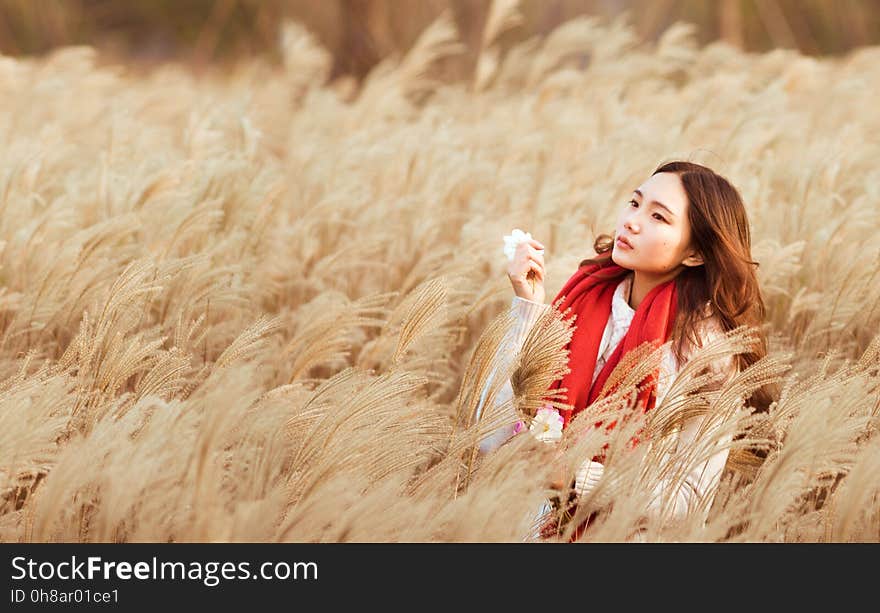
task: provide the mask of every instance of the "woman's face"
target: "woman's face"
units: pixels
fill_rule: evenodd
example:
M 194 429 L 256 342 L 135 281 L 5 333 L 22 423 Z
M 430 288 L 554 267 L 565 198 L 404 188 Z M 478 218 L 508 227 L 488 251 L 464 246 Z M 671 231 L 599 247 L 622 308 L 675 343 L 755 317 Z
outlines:
M 674 173 L 663 172 L 654 174 L 634 191 L 624 206 L 618 219 L 612 259 L 619 266 L 653 277 L 662 277 L 677 273 L 676 269 L 682 264 L 693 266 L 702 263 L 690 247 L 691 230 L 688 218 L 688 200 L 679 176 Z M 626 238 L 632 247 L 622 245 L 619 238 Z

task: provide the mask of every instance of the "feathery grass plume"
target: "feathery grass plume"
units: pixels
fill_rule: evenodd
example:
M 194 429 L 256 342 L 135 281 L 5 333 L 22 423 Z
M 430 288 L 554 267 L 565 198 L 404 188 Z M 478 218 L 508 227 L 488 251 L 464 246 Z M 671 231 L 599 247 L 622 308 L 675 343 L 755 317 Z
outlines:
M 863 353 L 854 365 L 854 371 L 858 373 L 863 373 L 868 376 L 876 378 L 880 373 L 880 333 L 876 333 L 873 337 Z M 875 407 L 872 412 L 872 416 L 877 416 L 879 407 Z M 872 380 L 874 385 L 880 382 Z
M 459 40 L 459 36 L 450 12 L 445 11 L 421 34 L 413 47 L 405 56 L 398 69 L 400 82 L 404 95 L 417 104 L 422 103 L 440 83 L 430 77 L 430 71 L 433 65 L 441 59 L 460 54 L 465 51 L 465 47 Z
M 582 60 L 582 56 L 592 52 L 601 31 L 600 25 L 601 19 L 595 16 L 583 16 L 564 22 L 555 28 L 542 43 L 540 50 L 531 61 L 531 68 L 528 80 L 529 85 L 535 86 L 555 70 L 559 68 L 562 63 L 573 56 L 578 56 L 577 60 Z
M 735 356 L 750 351 L 759 340 L 759 330 L 742 326 L 726 332 L 709 341 L 702 347 L 695 348 L 671 382 L 664 401 L 651 415 L 651 426 L 657 433 L 668 432 L 679 425 L 675 420 L 684 420 L 701 415 L 708 406 L 702 402 L 702 411 L 697 404 L 685 411 L 677 404 L 693 397 L 707 399 L 714 396 L 717 392 L 719 401 L 727 404 L 746 397 L 762 386 L 779 380 L 791 366 L 786 363 L 786 356 L 767 356 L 743 371 L 724 376 L 726 365 L 731 364 Z
M 306 376 L 316 366 L 334 367 L 341 363 L 345 364 L 350 356 L 352 341 L 355 330 L 361 327 L 372 328 L 383 326 L 388 309 L 384 306 L 393 293 L 380 294 L 353 300 L 338 292 L 324 292 L 307 304 L 300 307 L 296 315 L 296 330 L 292 338 L 285 343 L 281 356 L 294 356 L 287 382 L 291 383 Z M 363 352 L 358 361 L 361 367 L 368 368 Z
M 715 401 L 705 419 L 701 421 L 695 444 L 688 446 L 681 446 L 675 435 L 670 434 L 663 437 L 653 437 L 648 455 L 643 478 L 649 482 L 662 480 L 668 486 L 659 502 L 662 516 L 661 522 L 672 520 L 678 501 L 674 492 L 690 485 L 688 476 L 707 461 L 715 454 L 731 447 L 729 442 L 740 431 L 740 413 L 738 404 L 725 405 L 719 401 Z M 696 498 L 696 504 L 690 504 L 686 510 L 686 519 L 701 520 L 709 511 L 711 498 Z M 692 531 L 698 524 L 690 526 Z
M 500 63 L 500 49 L 497 43 L 502 34 L 524 23 L 524 18 L 519 11 L 519 0 L 493 0 L 491 4 L 482 34 L 474 78 L 474 89 L 478 91 L 490 86 L 493 78 L 496 74 Z
M 144 208 L 146 204 L 154 198 L 170 190 L 179 186 L 181 180 L 171 171 L 166 170 L 158 173 L 150 179 L 146 186 L 140 189 L 137 196 L 131 199 L 131 211 L 137 212 Z M 138 189 L 133 185 L 133 189 Z
M 354 244 L 341 247 L 324 255 L 307 268 L 309 277 L 317 279 L 323 279 L 332 284 L 333 275 L 340 275 L 340 279 L 345 277 L 341 273 L 347 270 L 354 271 L 360 268 L 377 271 L 386 265 L 380 261 L 382 247 L 378 244 Z M 364 273 L 357 273 L 359 277 Z
M 762 262 L 756 273 L 766 302 L 780 302 L 779 307 L 773 311 L 781 315 L 785 313 L 786 299 L 791 300 L 789 308 L 794 310 L 794 301 L 790 291 L 791 279 L 797 276 L 801 269 L 806 242 L 801 240 L 788 245 L 781 245 L 777 240 L 765 240 L 754 246 L 753 251 L 755 260 Z M 789 323 L 792 318 L 791 309 L 788 317 Z M 785 322 L 773 322 L 779 324 Z
M 438 279 L 432 279 L 427 281 L 418 288 L 408 294 L 404 298 L 391 314 L 388 321 L 389 325 L 399 325 L 400 329 L 398 343 L 391 360 L 394 365 L 400 364 L 404 355 L 410 347 L 423 338 L 442 322 L 446 320 L 446 311 L 447 293 L 445 283 Z
M 642 380 L 649 376 L 654 379 L 654 374 L 660 367 L 662 348 L 646 341 L 622 357 L 619 363 L 609 375 L 600 393 L 605 393 L 617 386 L 634 389 Z M 640 384 L 640 388 L 645 386 Z
M 93 283 L 95 278 L 109 273 L 98 265 L 97 271 L 83 271 L 79 276 L 82 259 L 76 257 L 82 243 L 86 254 L 106 240 L 103 251 L 118 248 L 118 244 L 130 230 L 134 218 L 122 218 L 100 226 L 93 231 L 96 236 L 91 247 L 86 237 L 87 233 L 83 232 L 70 241 L 59 244 L 59 257 L 47 260 L 31 249 L 31 243 L 40 232 L 39 228 L 52 215 L 52 211 L 46 211 L 43 222 L 30 235 L 29 241 L 14 256 L 27 259 L 23 270 L 31 269 L 30 260 L 34 260 L 34 268 L 27 277 L 9 276 L 12 287 L 21 287 L 23 291 L 19 300 L 19 305 L 3 335 L 1 346 L 13 348 L 16 342 L 20 348 L 22 341 L 30 342 L 34 335 L 54 334 L 62 325 L 61 318 L 69 315 L 65 308 L 76 308 L 69 303 L 71 294 L 75 295 L 73 283 L 77 276 L 85 278 Z M 116 255 L 124 257 L 124 250 Z
M 697 34 L 697 29 L 694 24 L 682 22 L 675 22 L 664 31 L 657 42 L 655 52 L 655 60 L 660 68 L 659 72 L 668 78 L 674 77 L 680 73 L 686 73 L 690 71 L 699 56 L 699 51 L 696 44 Z
M 563 315 L 555 308 L 550 308 L 540 316 L 524 339 L 517 366 L 510 377 L 511 386 L 517 401 L 517 409 L 521 415 L 533 417 L 538 409 L 545 404 L 561 409 L 568 408 L 565 399 L 567 390 L 558 390 L 551 394 L 546 393 L 550 384 L 568 373 L 568 351 L 564 349 L 569 343 L 576 327 L 576 317 L 569 320 L 563 320 Z
M 659 358 L 663 347 L 653 348 L 646 344 L 613 375 L 621 387 L 615 395 L 619 398 L 630 398 L 625 411 L 614 417 L 614 421 L 622 421 L 628 431 L 636 435 L 644 429 L 648 434 L 642 449 L 647 449 L 640 473 L 625 472 L 625 479 L 638 481 L 645 491 L 653 491 L 655 482 L 668 484 L 665 491 L 670 493 L 685 484 L 688 474 L 722 448 L 731 448 L 730 439 L 742 429 L 741 398 L 786 370 L 785 363 L 768 369 L 765 363 L 757 363 L 740 375 L 731 377 L 721 386 L 717 373 L 703 372 L 714 363 L 749 349 L 756 340 L 752 331 L 741 328 L 732 331 L 698 349 L 677 375 L 660 405 L 646 414 L 633 413 L 629 392 Z M 645 525 L 641 516 L 624 513 L 622 521 L 613 520 L 614 531 L 601 533 L 607 537 L 628 539 L 639 527 L 654 540 L 660 538 L 671 516 L 674 499 L 655 501 L 667 519 L 654 526 Z M 611 444 L 607 462 L 612 476 L 615 462 L 621 452 L 619 434 L 603 438 L 590 422 L 576 447 L 575 459 L 594 456 L 605 438 Z M 677 520 L 677 529 L 695 532 L 700 528 L 700 518 L 710 509 L 707 499 L 688 509 L 684 517 Z M 602 508 L 601 500 L 606 499 L 609 485 L 602 485 L 580 504 L 574 521 L 584 520 L 590 512 Z M 685 420 L 705 415 L 695 444 L 687 447 L 679 445 L 677 434 Z M 571 424 L 570 430 L 579 431 L 586 418 L 592 422 L 601 415 L 611 421 L 607 408 L 588 407 L 583 416 L 579 415 Z M 643 508 L 650 500 L 629 501 Z M 611 484 L 613 479 L 603 475 L 603 482 Z M 635 467 L 627 466 L 627 471 L 634 471 Z
M 386 60 L 373 69 L 366 82 L 359 98 L 359 105 L 370 107 L 382 103 L 391 95 L 399 95 L 417 106 L 423 105 L 438 87 L 442 83 L 431 76 L 432 70 L 437 62 L 445 58 L 461 54 L 466 48 L 460 41 L 456 27 L 449 11 L 445 11 L 422 32 L 413 46 L 396 66 L 392 60 Z
M 756 477 L 752 494 L 752 504 L 761 511 L 755 515 L 749 534 L 753 539 L 757 536 L 761 538 L 793 521 L 796 516 L 816 508 L 815 492 L 836 484 L 838 475 L 848 473 L 858 449 L 857 441 L 862 439 L 871 422 L 870 412 L 876 400 L 860 385 L 853 385 L 854 381 L 861 381 L 860 373 L 848 361 L 833 374 L 821 372 L 785 389 L 778 403 L 775 420 L 784 431 L 778 451 L 772 461 Z
M 237 330 L 227 323 L 246 305 L 251 302 L 242 295 L 252 283 L 248 280 L 240 282 L 241 264 L 222 265 L 213 263 L 211 254 L 195 254 L 181 258 L 177 258 L 161 263 L 157 277 L 165 277 L 164 290 L 148 301 L 141 313 L 141 322 L 151 320 L 161 322 L 167 335 L 173 335 L 171 322 L 181 315 L 188 318 L 195 312 L 204 317 L 205 333 L 212 332 L 211 340 L 223 338 L 223 326 L 227 325 L 230 336 L 237 334 Z M 208 349 L 203 336 L 192 340 L 191 348 L 194 353 L 204 354 Z M 222 252 L 224 246 L 221 242 L 216 248 Z
M 552 75 L 562 73 L 567 64 L 573 64 L 581 69 L 587 65 L 590 73 L 602 78 L 615 73 L 621 68 L 615 65 L 613 72 L 610 68 L 619 57 L 627 57 L 638 42 L 635 33 L 629 22 L 629 15 L 625 12 L 608 23 L 598 17 L 592 16 L 581 16 L 562 23 L 547 36 L 533 60 L 528 79 L 529 86 L 536 86 Z
M 177 321 L 172 338 L 173 347 L 180 348 L 182 351 L 190 346 L 197 346 L 208 332 L 207 328 L 202 326 L 206 318 L 205 314 L 199 314 L 195 320 L 188 322 L 188 327 L 184 332 L 184 311 L 178 311 Z M 202 330 L 200 335 L 194 338 L 194 334 L 198 331 L 201 326 Z
M 166 340 L 154 338 L 144 343 L 145 339 L 155 335 L 156 329 L 147 329 L 132 335 L 131 331 L 137 324 L 134 308 L 139 297 L 161 291 L 162 287 L 146 285 L 145 280 L 150 277 L 151 264 L 145 260 L 131 263 L 108 291 L 108 295 L 98 318 L 93 324 L 85 313 L 79 331 L 58 362 L 60 369 L 75 369 L 78 382 L 78 393 L 80 397 L 74 410 L 78 420 L 78 427 L 88 427 L 98 416 L 94 411 L 102 398 L 111 398 L 132 375 L 152 366 L 157 348 Z
M 242 256 L 251 251 L 259 249 L 259 245 L 265 243 L 266 236 L 270 223 L 278 216 L 278 212 L 281 204 L 284 187 L 282 183 L 278 182 L 270 186 L 265 196 L 260 203 L 255 217 L 248 230 L 247 236 L 243 243 L 242 250 Z
M 505 342 L 512 329 L 513 321 L 509 313 L 503 312 L 494 318 L 480 337 L 475 348 L 468 361 L 455 403 L 455 413 L 442 458 L 436 462 L 410 486 L 411 491 L 420 488 L 426 480 L 438 475 L 454 476 L 454 483 L 449 484 L 453 492 L 457 492 L 461 481 L 461 467 L 466 469 L 465 484 L 473 464 L 477 443 L 484 437 L 500 426 L 507 424 L 510 420 L 505 409 L 512 408 L 512 401 L 507 401 L 496 407 L 496 397 L 516 367 L 516 362 L 503 361 L 499 364 L 496 359 L 499 349 Z M 481 393 L 486 407 L 491 407 L 477 419 Z M 465 464 L 462 455 L 466 450 L 469 457 Z
M 265 336 L 271 335 L 281 329 L 282 320 L 279 316 L 271 317 L 267 315 L 261 315 L 259 319 L 246 327 L 220 355 L 215 363 L 215 369 L 224 369 L 234 362 L 240 360 L 245 359 L 255 354 L 259 351 L 261 344 L 265 342 Z
M 200 203 L 194 207 L 177 223 L 173 232 L 158 255 L 159 262 L 166 259 L 177 250 L 181 251 L 180 255 L 186 255 L 187 244 L 216 231 L 224 216 L 222 208 L 222 199 L 216 198 Z
M 309 87 L 321 87 L 329 76 L 332 65 L 332 58 L 328 52 L 305 26 L 295 21 L 285 20 L 281 26 L 279 34 L 279 44 L 283 59 L 285 76 L 288 82 L 289 94 L 289 100 L 295 105 L 299 104 L 304 93 Z
M 57 442 L 68 426 L 72 402 L 72 382 L 64 375 L 53 375 L 45 371 L 28 377 L 19 378 L 12 383 L 6 382 L 5 388 L 0 394 L 0 515 L 21 507 L 41 479 L 49 472 L 60 449 Z
M 66 539 L 74 529 L 81 540 L 124 540 L 135 534 L 149 534 L 151 539 L 209 539 L 205 526 L 218 511 L 217 504 L 223 495 L 221 459 L 252 393 L 248 389 L 248 368 L 212 378 L 186 403 L 190 410 L 178 403 L 166 405 L 154 397 L 138 403 L 120 419 L 101 419 L 88 435 L 71 439 L 55 471 L 40 489 L 35 513 L 34 538 L 38 540 Z M 169 434 L 181 442 L 186 451 L 166 445 Z M 204 521 L 193 510 L 198 508 L 208 516 Z M 186 488 L 186 496 L 177 496 L 178 488 Z M 96 471 L 85 470 L 89 463 L 101 469 Z M 67 511 L 59 514 L 56 509 L 62 504 Z M 237 388 L 237 393 L 230 395 L 229 390 Z
M 308 434 L 315 426 L 320 418 L 331 411 L 334 400 L 332 394 L 339 389 L 348 389 L 360 374 L 356 368 L 347 368 L 320 382 L 314 390 L 298 390 L 297 398 L 302 402 L 295 404 L 296 408 L 285 422 L 285 432 L 290 439 L 298 442 L 301 448 L 304 449 L 309 440 Z
M 419 428 L 425 411 L 411 408 L 405 412 L 403 407 L 411 407 L 412 395 L 427 382 L 422 378 L 406 372 L 390 372 L 375 377 L 347 369 L 315 391 L 314 399 L 326 395 L 328 404 L 313 418 L 301 439 L 290 463 L 295 473 L 288 484 L 289 498 L 292 504 L 311 493 L 320 481 L 332 474 L 354 470 L 376 478 L 387 470 L 396 471 L 422 461 L 417 449 L 412 449 L 407 458 L 377 456 L 376 439 L 388 438 L 400 440 L 408 427 Z M 288 432 L 295 431 L 288 421 Z
M 488 408 L 493 406 L 498 392 L 515 369 L 515 361 L 501 362 L 501 371 L 492 376 L 492 370 L 499 366 L 496 362 L 496 356 L 510 333 L 514 324 L 513 317 L 507 312 L 502 312 L 492 319 L 478 339 L 465 367 L 458 395 L 455 402 L 456 408 L 454 426 L 466 429 L 477 423 L 477 412 L 479 404 L 479 396 L 482 390 L 487 389 L 485 404 Z
M 880 472 L 880 452 L 878 439 L 874 437 L 861 448 L 850 470 L 828 503 L 829 510 L 825 522 L 826 531 L 821 540 L 835 542 L 861 541 L 866 534 L 877 533 L 880 522 L 877 511 L 877 500 L 880 484 L 877 477 Z
M 175 393 L 186 388 L 191 372 L 191 356 L 176 346 L 167 351 L 162 351 L 156 354 L 152 362 L 152 366 L 137 383 L 134 392 L 134 401 L 152 395 L 170 399 Z
M 579 443 L 568 448 L 564 461 L 569 468 L 568 474 L 572 475 L 579 464 L 599 451 L 601 445 L 606 443 L 603 477 L 588 495 L 579 497 L 578 508 L 570 520 L 565 525 L 560 537 L 566 541 L 572 535 L 575 528 L 593 512 L 601 510 L 603 515 L 588 540 L 602 541 L 606 540 L 625 541 L 638 529 L 649 501 L 652 488 L 641 479 L 642 467 L 641 453 L 634 453 L 630 441 L 645 428 L 645 414 L 636 410 L 631 396 L 625 387 L 581 412 L 569 425 L 570 430 L 581 433 Z M 613 430 L 599 429 L 587 420 L 595 421 L 597 413 L 604 418 L 603 423 L 617 421 Z M 570 491 L 563 490 L 561 498 L 565 500 Z M 600 403 L 607 408 L 599 408 Z
M 855 331 L 860 327 L 863 314 L 858 306 L 865 297 L 865 288 L 874 286 L 867 286 L 864 280 L 868 277 L 876 276 L 876 268 L 880 266 L 879 258 L 874 270 L 852 268 L 840 279 L 828 280 L 834 289 L 824 292 L 823 299 L 827 304 L 830 299 L 830 308 L 826 308 L 817 312 L 807 325 L 803 336 L 799 341 L 804 342 L 816 338 L 823 348 L 830 349 L 831 345 L 831 340 L 836 334 L 849 328 Z M 847 345 L 843 345 L 843 349 L 850 349 Z M 869 296 L 873 293 L 869 288 Z
M 533 36 L 523 41 L 513 44 L 505 54 L 504 60 L 500 65 L 494 78 L 491 82 L 491 88 L 486 91 L 488 96 L 493 92 L 504 91 L 517 91 L 521 88 L 526 86 L 529 81 L 532 69 L 532 59 L 541 48 L 542 38 L 538 36 Z

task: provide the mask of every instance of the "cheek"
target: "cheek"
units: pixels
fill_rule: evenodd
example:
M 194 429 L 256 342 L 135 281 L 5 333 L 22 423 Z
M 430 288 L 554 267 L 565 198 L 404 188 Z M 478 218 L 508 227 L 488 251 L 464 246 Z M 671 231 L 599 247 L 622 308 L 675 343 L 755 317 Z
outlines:
M 660 269 L 668 269 L 673 266 L 676 249 L 676 243 L 671 236 L 655 236 L 645 251 L 645 255 Z
M 655 228 L 653 241 L 657 249 L 670 253 L 671 256 L 673 252 L 679 249 L 682 238 L 679 231 L 669 226 L 659 226 Z
M 655 255 L 661 255 L 669 252 L 673 247 L 674 242 L 670 237 L 666 236 L 662 232 L 658 232 L 650 237 L 646 237 L 649 248 Z

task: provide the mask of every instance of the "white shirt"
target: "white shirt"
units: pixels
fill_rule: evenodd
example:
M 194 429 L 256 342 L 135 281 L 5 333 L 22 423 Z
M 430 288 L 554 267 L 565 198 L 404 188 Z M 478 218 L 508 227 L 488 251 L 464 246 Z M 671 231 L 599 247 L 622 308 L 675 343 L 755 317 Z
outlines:
M 728 456 L 728 437 L 719 442 L 719 449 L 704 463 L 700 464 L 688 473 L 684 483 L 673 493 L 671 507 L 672 518 L 681 517 L 707 497 L 713 497 Z M 593 382 L 604 365 L 628 331 L 635 311 L 625 300 L 634 276 L 631 272 L 620 281 L 613 294 L 611 311 L 599 347 L 596 366 L 593 375 Z M 499 351 L 498 359 L 509 359 L 518 351 L 535 321 L 552 306 L 514 297 L 511 304 L 511 313 L 516 317 L 516 324 Z M 664 347 L 658 374 L 655 406 L 661 406 L 679 366 L 668 342 Z M 576 473 L 576 490 L 583 496 L 594 488 L 603 475 L 604 465 L 586 459 Z M 703 419 L 696 417 L 686 421 L 678 436 L 678 446 L 693 444 L 700 430 Z M 480 443 L 481 452 L 488 452 L 502 444 L 514 434 L 513 425 L 498 430 Z M 703 344 L 724 332 L 714 319 L 707 319 L 701 327 L 700 334 Z M 648 511 L 659 513 L 664 495 L 669 496 L 670 483 L 664 482 L 658 487 Z M 508 380 L 498 393 L 494 403 L 496 408 L 512 397 L 512 388 Z M 716 371 L 723 371 L 730 377 L 736 371 L 731 357 L 712 367 Z M 478 420 L 482 411 L 488 389 L 494 375 L 494 371 L 483 391 L 477 411 Z M 642 453 L 647 452 L 646 445 L 641 445 Z M 707 511 L 710 504 L 704 504 L 702 508 Z
M 632 281 L 632 275 L 627 275 L 625 279 L 618 284 L 612 298 L 611 312 L 600 343 L 596 365 L 593 375 L 591 385 L 595 381 L 605 364 L 628 331 L 635 312 L 626 300 Z

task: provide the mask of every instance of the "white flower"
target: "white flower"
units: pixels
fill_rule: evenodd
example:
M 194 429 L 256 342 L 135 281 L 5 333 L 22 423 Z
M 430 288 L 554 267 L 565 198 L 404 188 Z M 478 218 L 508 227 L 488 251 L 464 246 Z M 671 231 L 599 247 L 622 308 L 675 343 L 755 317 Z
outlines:
M 562 430 L 564 419 L 555 408 L 549 407 L 545 407 L 538 410 L 530 426 L 529 430 L 536 439 L 540 441 L 550 443 L 559 441 L 562 436 Z
M 508 259 L 512 261 L 514 257 L 516 249 L 519 243 L 528 241 L 532 239 L 531 234 L 516 228 L 512 230 L 511 234 L 503 237 L 504 242 L 504 246 L 503 250 Z M 543 254 L 544 250 L 537 250 Z

